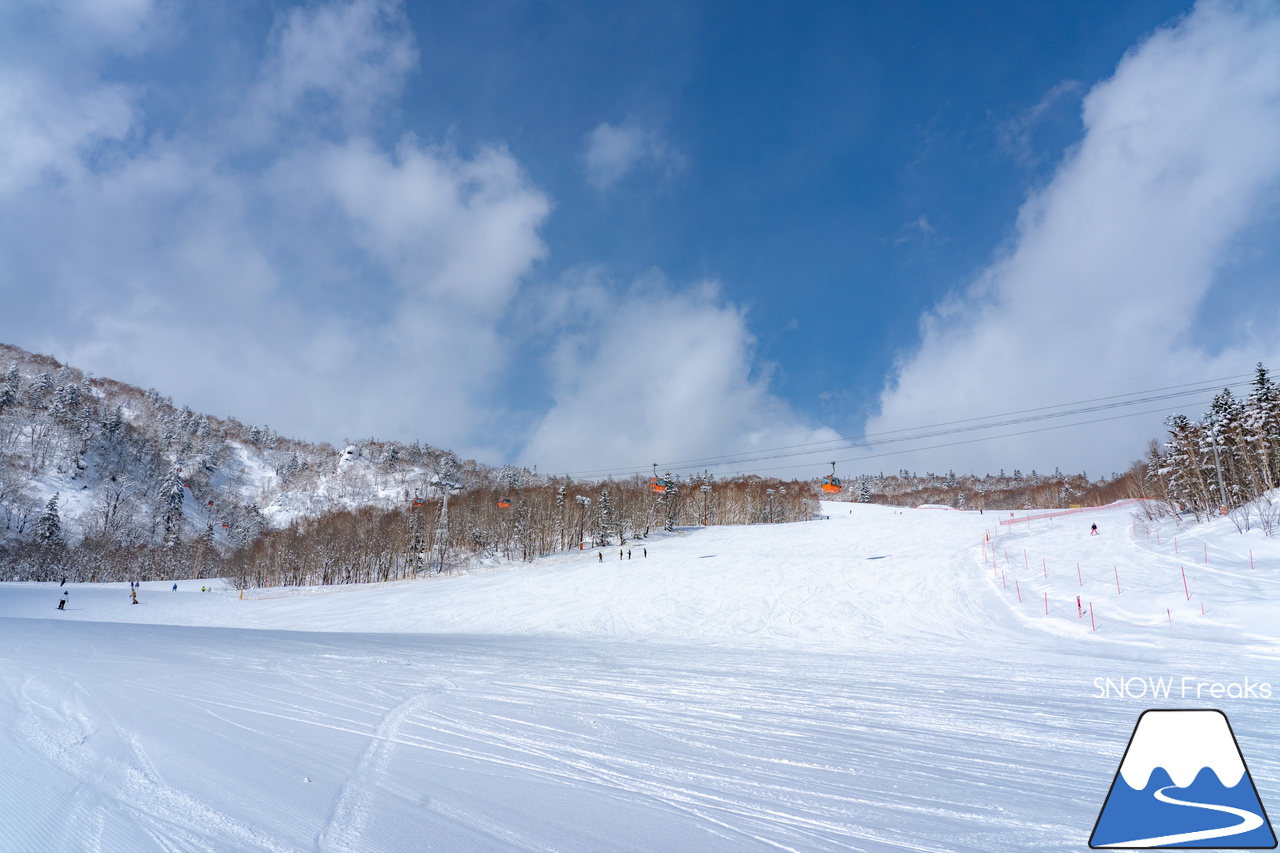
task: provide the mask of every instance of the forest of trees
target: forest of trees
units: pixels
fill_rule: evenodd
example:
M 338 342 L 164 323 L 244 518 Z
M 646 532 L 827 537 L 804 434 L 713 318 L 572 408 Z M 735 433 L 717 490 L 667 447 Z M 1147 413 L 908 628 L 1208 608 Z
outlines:
M 1256 367 L 1254 380 L 1245 398 L 1239 399 L 1227 388 L 1218 394 L 1200 421 L 1193 421 L 1180 413 L 1167 419 L 1170 434 L 1163 446 L 1153 442 L 1148 454 L 1148 476 L 1156 496 L 1162 498 L 1167 512 L 1189 511 L 1198 521 L 1223 514 L 1228 515 L 1242 531 L 1258 525 L 1270 536 L 1280 522 L 1280 505 L 1272 495 L 1280 480 L 1280 391 L 1261 362 Z
M 246 585 L 367 582 L 449 571 L 492 559 L 525 560 L 574 547 L 625 543 L 657 529 L 703 524 L 786 522 L 810 518 L 817 507 L 815 484 L 754 477 L 671 476 L 666 491 L 653 492 L 646 477 L 592 483 L 549 477 L 524 469 L 488 467 L 426 445 L 365 440 L 347 441 L 343 449 L 285 439 L 270 429 L 204 415 L 176 405 L 156 392 L 88 376 L 55 360 L 0 345 L 13 360 L 0 379 L 0 577 L 7 579 L 71 579 L 92 581 L 226 576 Z M 48 497 L 41 493 L 53 481 L 64 489 Z
M 373 582 L 452 572 L 491 561 L 524 560 L 576 548 L 622 546 L 660 530 L 708 524 L 781 523 L 808 520 L 821 511 L 819 500 L 849 500 L 900 506 L 943 505 L 959 509 L 1025 509 L 1101 503 L 1156 494 L 1205 513 L 1222 503 L 1213 452 L 1217 452 L 1228 507 L 1238 507 L 1276 482 L 1276 393 L 1260 365 L 1258 386 L 1245 402 L 1221 394 L 1203 425 L 1175 418 L 1169 451 L 1153 450 L 1150 476 L 1144 465 L 1094 482 L 1082 473 L 966 475 L 908 472 L 848 477 L 839 496 L 823 494 L 815 480 L 663 474 L 666 490 L 654 491 L 647 476 L 588 482 L 538 474 L 536 470 L 488 467 L 420 443 L 348 440 L 342 449 L 284 438 L 271 429 L 193 412 L 156 392 L 89 376 L 48 358 L 0 345 L 0 355 L 14 359 L 0 379 L 0 578 L 99 580 L 229 577 L 242 586 Z

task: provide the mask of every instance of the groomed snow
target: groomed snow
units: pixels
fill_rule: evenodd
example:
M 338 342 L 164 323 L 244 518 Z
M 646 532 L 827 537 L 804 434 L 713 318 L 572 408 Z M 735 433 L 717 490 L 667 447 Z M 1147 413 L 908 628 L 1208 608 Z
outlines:
M 1083 850 L 1138 715 L 1148 707 L 1221 708 L 1229 717 L 1265 806 L 1280 794 L 1276 598 L 1280 588 L 1280 544 L 1222 521 L 1197 528 L 1135 523 L 1132 506 L 1004 525 L 1007 515 L 828 503 L 826 520 L 798 524 L 687 530 L 597 552 L 578 552 L 467 576 L 338 589 L 198 590 L 202 582 L 144 583 L 135 607 L 125 585 L 70 585 L 68 610 L 57 612 L 58 585 L 0 583 L 0 849 L 20 851 L 610 851 Z M 1150 696 L 1158 678 L 1170 695 Z

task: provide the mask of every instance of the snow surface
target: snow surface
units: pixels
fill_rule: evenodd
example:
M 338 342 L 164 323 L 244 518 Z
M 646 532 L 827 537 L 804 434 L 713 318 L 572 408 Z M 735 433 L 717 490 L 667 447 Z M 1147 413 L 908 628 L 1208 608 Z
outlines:
M 0 583 L 0 849 L 18 851 L 960 851 L 1083 850 L 1139 714 L 1146 708 L 1221 708 L 1229 717 L 1263 802 L 1280 802 L 1280 670 L 1277 652 L 1280 544 L 1222 521 L 1194 528 L 1136 523 L 1128 507 L 999 526 L 997 515 L 827 503 L 825 521 L 692 530 L 602 550 L 577 552 L 465 576 L 361 587 L 202 591 L 200 581 L 145 582 L 134 606 L 127 585 L 70 585 L 68 610 L 57 612 L 58 585 Z M 1270 699 L 1256 693 L 1258 683 L 1275 685 Z M 1159 678 L 1170 695 L 1150 695 Z

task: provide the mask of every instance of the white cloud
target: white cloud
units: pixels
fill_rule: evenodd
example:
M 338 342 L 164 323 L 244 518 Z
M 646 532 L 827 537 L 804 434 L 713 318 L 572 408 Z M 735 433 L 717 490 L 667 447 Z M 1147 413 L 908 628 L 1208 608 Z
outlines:
M 69 71 L 32 65 L 44 89 L 0 103 L 0 151 L 25 152 L 0 192 L 0 298 L 0 339 L 54 354 L 93 372 L 155 387 L 194 407 L 272 426 L 300 437 L 336 440 L 344 435 L 417 438 L 474 452 L 506 357 L 498 329 L 531 266 L 546 252 L 538 233 L 551 205 L 504 148 L 489 145 L 468 156 L 406 137 L 391 151 L 371 141 L 377 111 L 399 91 L 417 53 L 399 4 L 355 1 L 314 5 L 282 15 L 240 112 L 213 126 L 184 126 L 171 133 L 141 135 L 150 118 L 95 66 Z M 0 70 L 0 93 L 22 90 L 26 77 L 11 68 Z M 252 129 L 253 156 L 230 128 Z M 105 149 L 101 141 L 132 133 L 129 145 Z
M 606 122 L 599 125 L 587 135 L 584 162 L 588 181 L 598 190 L 607 191 L 636 169 L 646 167 L 672 171 L 683 166 L 683 157 L 666 143 L 657 132 L 631 122 L 615 125 Z
M 379 142 L 379 117 L 393 106 L 416 60 L 416 48 L 399 4 L 357 0 L 314 5 L 283 13 L 266 43 L 258 70 L 216 100 L 244 106 L 209 123 L 154 132 L 148 102 L 103 74 L 111 50 L 73 70 L 27 63 L 40 89 L 12 69 L 0 73 L 0 90 L 26 93 L 0 105 L 14 121 L 0 124 L 0 149 L 24 152 L 0 192 L 0 338 L 53 354 L 93 372 L 159 388 L 182 403 L 315 439 L 366 436 L 417 438 L 496 461 L 501 454 L 484 446 L 518 444 L 511 430 L 494 429 L 524 404 L 501 399 L 504 381 L 543 351 L 553 384 L 550 411 L 513 416 L 537 422 L 522 456 L 543 470 L 679 459 L 836 437 L 806 428 L 756 374 L 753 342 L 742 311 L 723 302 L 710 284 L 679 291 L 654 277 L 625 291 L 585 278 L 537 299 L 523 295 L 524 280 L 547 251 L 540 234 L 552 206 L 507 149 L 491 144 L 467 153 L 404 135 L 393 148 Z M 673 168 L 680 158 L 653 133 L 628 125 L 597 129 L 588 162 L 602 188 L 638 169 Z M 513 322 L 516 309 L 539 313 L 526 324 Z M 544 339 L 529 341 L 525 325 L 541 328 Z M 147 30 L 148 21 L 134 20 L 130 32 Z
M 1044 188 L 1032 194 L 1020 212 L 1013 244 L 961 295 L 923 318 L 921 347 L 902 359 L 881 398 L 881 412 L 866 424 L 870 432 L 1153 387 L 1173 372 L 1205 378 L 1240 372 L 1241 364 L 1276 353 L 1275 337 L 1237 341 L 1224 352 L 1209 355 L 1191 343 L 1195 325 L 1224 270 L 1235 262 L 1242 233 L 1274 216 L 1280 157 L 1280 19 L 1273 4 L 1205 2 L 1174 26 L 1160 30 L 1124 56 L 1113 77 L 1095 86 L 1084 100 L 1084 136 Z M 1003 467 L 1116 469 L 1142 454 L 1147 439 L 1162 434 L 1159 415 L 1142 420 L 1124 421 L 919 454 L 904 465 L 988 469 Z M 1235 310 L 1241 316 L 1275 312 L 1275 283 Z
M 448 302 L 488 316 L 501 312 L 515 292 L 521 273 L 546 250 L 536 230 L 549 213 L 549 202 L 542 193 L 530 191 L 526 176 L 505 148 L 488 147 L 468 161 L 446 148 L 427 149 L 411 137 L 403 139 L 391 157 L 363 138 L 341 146 L 329 146 L 291 163 L 301 179 L 317 184 L 336 200 L 356 226 L 355 237 L 367 251 L 385 265 L 405 291 Z
M 709 282 L 679 291 L 654 273 L 622 292 L 606 283 L 599 271 L 579 272 L 577 285 L 556 292 L 544 312 L 559 341 L 549 361 L 554 404 L 536 427 L 521 459 L 547 472 L 575 472 L 675 462 L 838 438 L 832 430 L 807 428 L 785 404 L 769 391 L 768 377 L 753 376 L 754 344 L 743 311 L 721 300 L 716 286 Z M 742 467 L 758 471 L 759 463 Z
M 249 133 L 278 133 L 280 124 L 304 112 L 310 127 L 326 121 L 347 132 L 362 130 L 389 101 L 400 92 L 408 75 L 417 65 L 418 53 L 401 4 L 397 0 L 358 0 L 291 9 L 278 19 L 271 52 L 263 66 L 259 84 L 249 97 Z
M 131 94 L 124 86 L 97 83 L 77 92 L 65 92 L 37 69 L 2 69 L 0 73 L 0 194 L 25 187 L 49 178 L 62 179 L 81 171 L 81 161 L 86 149 L 105 140 L 122 138 L 129 132 L 134 120 Z
M 1042 157 L 1035 152 L 1032 138 L 1035 131 L 1052 109 L 1062 100 L 1077 97 L 1081 87 L 1077 81 L 1067 80 L 1056 85 L 1046 92 L 1038 102 L 1030 108 L 1002 123 L 996 127 L 996 137 L 1001 147 L 1017 160 L 1025 165 L 1036 165 Z

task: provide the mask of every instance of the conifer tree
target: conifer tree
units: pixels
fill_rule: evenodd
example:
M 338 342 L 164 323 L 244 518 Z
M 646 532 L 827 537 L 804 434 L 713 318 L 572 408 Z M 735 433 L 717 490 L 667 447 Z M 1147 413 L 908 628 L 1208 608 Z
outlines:
M 679 488 L 668 472 L 666 478 L 669 483 L 662 494 L 662 498 L 665 505 L 665 518 L 664 529 L 669 532 L 673 532 L 678 523 L 680 510 L 680 495 Z
M 597 524 L 597 540 L 599 545 L 610 545 L 616 523 L 612 504 L 610 500 L 608 486 L 601 490 L 596 518 Z
M 46 548 L 62 548 L 65 544 L 63 536 L 58 507 L 59 494 L 55 493 L 48 501 L 42 513 L 37 520 L 35 532 L 36 540 L 39 545 Z
M 168 478 L 166 490 L 162 496 L 162 516 L 164 541 L 165 547 L 171 547 L 180 541 L 183 522 L 184 485 L 179 470 L 174 469 Z

